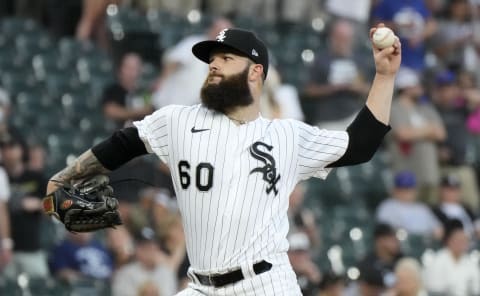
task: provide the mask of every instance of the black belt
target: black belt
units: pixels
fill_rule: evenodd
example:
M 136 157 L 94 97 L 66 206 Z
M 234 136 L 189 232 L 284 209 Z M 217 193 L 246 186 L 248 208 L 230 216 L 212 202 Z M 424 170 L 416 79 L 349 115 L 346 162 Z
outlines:
M 241 269 L 237 269 L 230 272 L 222 274 L 203 275 L 195 273 L 194 274 L 202 285 L 218 287 L 221 287 L 226 285 L 235 283 L 244 279 L 244 276 Z M 271 269 L 272 264 L 264 260 L 263 260 L 253 265 L 253 269 L 256 275 L 260 274 L 267 271 Z

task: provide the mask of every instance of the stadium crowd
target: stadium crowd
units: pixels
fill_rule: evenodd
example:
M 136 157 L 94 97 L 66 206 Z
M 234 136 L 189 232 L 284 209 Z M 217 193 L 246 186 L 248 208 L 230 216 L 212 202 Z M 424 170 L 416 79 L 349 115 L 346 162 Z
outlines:
M 197 104 L 199 91 L 208 68 L 191 54 L 191 46 L 200 40 L 214 38 L 222 29 L 237 26 L 254 30 L 267 42 L 273 59 L 262 104 L 262 116 L 269 118 L 292 118 L 329 129 L 345 129 L 363 105 L 375 70 L 368 40 L 368 27 L 382 22 L 395 31 L 402 43 L 402 67 L 398 73 L 391 117 L 391 131 L 371 163 L 353 168 L 338 168 L 325 180 L 313 180 L 298 184 L 290 199 L 289 257 L 304 295 L 416 295 L 480 296 L 480 200 L 478 184 L 480 173 L 480 2 L 476 0 L 246 0 L 242 1 L 82 0 L 3 0 L 0 6 L 0 295 L 59 295 L 165 296 L 174 294 L 187 284 L 188 260 L 180 217 L 167 167 L 152 156 L 135 159 L 111 175 L 124 226 L 85 235 L 65 232 L 62 225 L 42 213 L 42 202 L 48 177 L 85 148 L 115 129 L 123 127 L 168 104 Z M 47 58 L 52 47 L 60 50 L 49 65 Z M 75 77 L 63 86 L 61 80 L 73 71 Z M 44 31 L 48 46 L 42 47 L 42 34 L 35 33 Z

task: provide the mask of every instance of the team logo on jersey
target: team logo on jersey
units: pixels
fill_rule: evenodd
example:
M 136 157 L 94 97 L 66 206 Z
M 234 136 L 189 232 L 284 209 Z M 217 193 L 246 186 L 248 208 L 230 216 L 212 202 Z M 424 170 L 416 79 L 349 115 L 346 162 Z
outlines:
M 280 175 L 277 176 L 275 164 L 275 160 L 272 155 L 264 151 L 260 150 L 260 147 L 263 147 L 269 151 L 271 151 L 274 147 L 259 141 L 252 144 L 250 148 L 250 152 L 253 157 L 258 160 L 264 163 L 264 167 L 258 167 L 251 170 L 250 174 L 258 172 L 263 174 L 263 180 L 270 185 L 266 188 L 266 193 L 269 194 L 273 190 L 276 196 L 278 193 L 278 189 L 277 191 L 276 185 L 280 178 Z

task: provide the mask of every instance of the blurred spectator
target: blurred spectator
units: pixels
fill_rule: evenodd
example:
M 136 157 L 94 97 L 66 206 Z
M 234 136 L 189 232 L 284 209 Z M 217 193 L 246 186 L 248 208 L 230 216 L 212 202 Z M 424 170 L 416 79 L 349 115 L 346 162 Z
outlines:
M 134 233 L 139 231 L 145 227 L 150 227 L 155 224 L 154 208 L 155 206 L 154 193 L 154 189 L 146 190 L 140 194 L 139 202 L 133 204 L 129 210 L 128 221 L 126 225 L 130 232 Z
M 43 21 L 44 15 L 44 4 L 45 0 L 15 0 L 15 4 L 16 8 L 15 8 L 17 16 L 23 18 L 28 18 L 33 19 L 40 23 L 41 22 Z
M 13 0 L 3 0 L 5 1 L 0 1 L 0 17 L 6 17 L 10 16 L 14 14 L 14 5 L 15 1 Z
M 473 27 L 471 22 L 472 10 L 468 0 L 451 0 L 446 3 L 445 11 L 446 13 L 445 19 L 441 18 L 439 22 L 439 27 L 432 41 L 432 46 L 437 56 L 440 63 L 438 66 L 451 69 L 459 69 L 464 68 L 466 60 L 466 52 L 468 45 L 474 41 L 473 34 Z
M 343 277 L 339 275 L 335 274 L 331 272 L 329 272 L 322 275 L 322 279 L 319 285 L 319 290 L 317 296 L 340 296 L 344 295 L 345 285 L 345 281 Z
M 25 18 L 30 18 L 34 19 L 39 22 L 43 20 L 43 5 L 45 0 L 2 0 L 0 3 L 0 19 L 5 16 L 13 16 Z
M 376 217 L 379 222 L 386 223 L 398 229 L 404 229 L 408 234 L 420 235 L 430 237 L 432 236 L 438 239 L 442 238 L 443 229 L 440 223 L 426 205 L 417 201 L 417 192 L 415 175 L 409 171 L 401 171 L 395 175 L 394 186 L 392 196 L 381 203 L 377 210 Z
M 96 44 L 103 48 L 107 48 L 107 33 L 105 23 L 106 9 L 108 5 L 112 3 L 117 3 L 121 0 L 83 0 L 82 13 L 76 29 L 76 38 L 81 41 L 94 40 Z
M 30 276 L 35 277 L 47 277 L 48 271 L 45 254 L 41 248 L 41 228 L 43 217 L 42 199 L 46 190 L 47 180 L 43 174 L 36 172 L 29 171 L 23 159 L 23 149 L 19 142 L 12 141 L 3 145 L 2 150 L 2 160 L 9 179 L 11 190 L 11 197 L 9 201 L 9 205 L 11 224 L 11 233 L 14 244 L 14 253 L 12 262 L 8 265 L 5 274 L 7 277 L 14 278 L 21 273 L 25 273 Z
M 28 160 L 28 147 L 26 142 L 20 131 L 10 124 L 9 123 L 11 112 L 12 114 L 10 96 L 7 91 L 0 87 L 0 144 L 14 141 L 19 142 L 22 147 L 23 151 L 23 158 L 25 161 Z
M 9 116 L 11 111 L 10 104 L 10 97 L 7 91 L 3 89 L 0 86 L 0 142 L 8 142 L 12 137 L 10 131 L 10 127 L 8 123 Z
M 141 285 L 139 289 L 138 296 L 162 296 L 159 291 L 159 289 L 157 285 L 151 281 L 147 281 Z
M 426 40 L 434 34 L 437 29 L 437 25 L 430 11 L 425 4 L 425 0 L 380 0 L 373 10 L 372 14 L 375 23 L 382 22 L 388 27 L 392 28 L 400 39 L 402 46 L 402 66 L 411 68 L 417 71 L 422 71 L 425 66 Z
M 112 284 L 112 296 L 136 296 L 148 285 L 154 284 L 160 295 L 174 295 L 177 291 L 177 284 L 176 271 L 177 265 L 172 264 L 167 255 L 161 251 L 158 245 L 155 233 L 151 228 L 144 228 L 135 234 L 136 240 L 135 260 L 119 269 L 114 276 Z
M 52 273 L 59 279 L 70 283 L 74 283 L 86 279 L 98 279 L 103 280 L 108 279 L 112 276 L 113 264 L 111 255 L 102 244 L 99 240 L 95 238 L 93 233 L 67 233 L 66 238 L 52 249 L 50 255 L 50 265 Z
M 431 262 L 425 264 L 425 286 L 429 292 L 443 295 L 455 296 L 476 295 L 480 295 L 480 272 L 478 262 L 470 258 L 468 253 L 469 241 L 468 236 L 464 230 L 461 222 L 457 220 L 451 220 L 446 230 L 444 241 L 444 247 L 437 252 Z
M 138 204 L 133 205 L 129 213 L 128 222 L 126 225 L 132 233 L 138 232 L 145 227 L 153 227 L 160 240 L 165 243 L 165 247 L 170 251 L 173 252 L 181 246 L 177 245 L 183 242 L 183 230 L 179 218 L 179 214 L 177 210 L 173 211 L 164 205 L 157 202 L 158 194 L 162 195 L 165 194 L 153 189 L 144 191 Z M 180 234 L 180 238 L 176 236 Z
M 445 140 L 446 134 L 440 117 L 431 104 L 422 99 L 423 89 L 419 80 L 418 74 L 411 70 L 406 68 L 401 68 L 397 75 L 396 86 L 398 90 L 398 95 L 395 99 L 392 106 L 391 121 L 392 131 L 389 143 L 392 160 L 393 170 L 397 172 L 404 170 L 409 170 L 414 172 L 418 182 L 419 196 L 421 200 L 426 201 L 433 202 L 436 197 L 436 190 L 439 179 L 439 170 L 438 153 L 436 143 Z
M 458 85 L 463 96 L 466 100 L 470 113 L 467 120 L 467 128 L 470 133 L 474 135 L 480 134 L 480 91 L 477 85 L 476 77 L 475 76 L 475 72 L 469 71 L 460 71 L 458 74 Z
M 263 94 L 260 101 L 260 111 L 263 117 L 271 119 L 278 118 L 289 118 L 304 121 L 304 116 L 300 104 L 298 92 L 295 86 L 288 84 L 283 84 L 280 75 L 275 66 L 271 65 L 269 67 L 269 73 L 265 81 Z
M 122 4 L 127 5 L 134 8 L 146 13 L 150 10 L 153 11 L 158 10 L 170 13 L 178 17 L 178 16 L 182 17 L 187 15 L 191 10 L 198 8 L 200 0 L 183 0 L 179 1 L 163 0 L 122 0 Z
M 122 226 L 107 230 L 106 246 L 112 256 L 113 264 L 113 269 L 115 270 L 124 265 L 130 262 L 135 252 L 134 248 L 135 248 L 132 236 L 125 226 Z
M 129 208 L 139 202 L 143 191 L 148 190 L 153 187 L 162 187 L 170 189 L 168 180 L 169 176 L 167 175 L 158 176 L 160 172 L 156 163 L 145 157 L 139 157 L 141 158 L 136 158 L 127 163 L 125 169 L 120 168 L 109 173 L 109 177 L 111 181 L 115 193 L 120 203 L 127 203 Z M 125 213 L 127 217 L 128 212 Z
M 313 249 L 318 248 L 320 244 L 319 232 L 317 227 L 315 223 L 315 217 L 313 212 L 309 209 L 303 205 L 306 190 L 305 183 L 298 183 L 290 195 L 289 202 L 288 214 L 289 220 L 289 230 L 291 233 L 302 232 L 306 233 L 308 237 L 310 243 Z
M 47 27 L 48 29 L 54 37 L 59 38 L 67 36 L 75 36 L 76 30 L 77 25 L 81 17 L 82 13 L 83 0 L 71 0 L 67 1 L 61 0 L 43 0 L 45 3 L 45 10 Z
M 103 93 L 102 104 L 104 114 L 106 118 L 116 123 L 116 129 L 131 124 L 131 121 L 141 119 L 154 110 L 142 95 L 137 88 L 139 79 L 142 71 L 142 61 L 139 55 L 132 53 L 127 53 L 122 58 L 117 73 L 117 82 L 106 87 Z
M 192 46 L 198 42 L 205 40 L 214 39 L 222 30 L 233 26 L 229 20 L 224 18 L 215 18 L 210 25 L 204 34 L 188 36 L 175 45 L 166 52 L 163 58 L 163 67 L 159 78 L 157 79 L 153 96 L 153 103 L 156 109 L 171 104 L 190 105 L 200 103 L 200 90 L 203 83 L 208 72 L 208 65 L 198 60 L 192 53 Z
M 209 13 L 220 15 L 232 13 L 241 18 L 253 20 L 262 23 L 301 23 L 310 20 L 321 13 L 320 1 L 300 0 L 266 0 L 262 1 L 256 0 L 244 0 L 241 5 L 234 0 L 205 0 L 200 2 L 199 7 Z
M 365 39 L 365 32 L 369 32 L 368 23 L 370 19 L 370 13 L 372 4 L 376 0 L 358 0 L 354 1 L 346 0 L 325 0 L 324 2 L 325 10 L 329 13 L 332 18 L 342 18 L 347 19 L 353 23 L 355 32 L 354 36 L 356 44 L 364 44 L 366 40 Z
M 353 2 L 348 0 L 325 0 L 325 6 L 328 12 L 334 16 L 344 18 L 355 21 L 364 29 L 366 28 L 364 26 L 369 19 L 369 15 L 372 2 L 375 2 L 371 0 L 358 0 Z
M 168 256 L 168 260 L 177 272 L 177 276 L 179 280 L 179 284 L 185 284 L 185 280 L 188 279 L 187 275 L 189 264 L 188 258 L 186 254 L 186 245 L 184 232 L 180 216 L 178 212 L 168 212 L 160 217 L 157 212 L 156 230 L 159 238 L 162 244 L 163 249 Z
M 47 154 L 43 145 L 39 144 L 32 144 L 34 145 L 30 145 L 28 150 L 29 154 L 28 161 L 28 169 L 31 171 L 43 173 L 46 167 L 46 164 Z
M 425 4 L 435 18 L 438 18 L 442 13 L 445 8 L 446 2 L 448 1 L 440 0 L 424 0 Z
M 319 1 L 301 0 L 273 0 L 265 1 L 251 0 L 248 2 L 257 3 L 264 3 L 263 10 L 255 10 L 250 8 L 250 11 L 245 11 L 243 15 L 250 16 L 255 16 L 256 14 L 262 19 L 271 20 L 279 22 L 294 24 L 308 22 L 313 18 L 320 15 L 323 11 Z M 262 14 L 258 15 L 259 11 Z
M 378 295 L 386 289 L 392 287 L 395 281 L 394 268 L 396 263 L 402 256 L 400 249 L 400 244 L 396 236 L 395 229 L 387 224 L 379 224 L 375 227 L 374 234 L 374 248 L 371 253 L 366 256 L 358 265 L 360 273 L 359 282 L 359 295 Z
M 321 52 L 316 54 L 316 59 L 311 69 L 310 76 L 310 81 L 308 82 L 304 91 L 307 100 L 313 100 L 312 111 L 312 118 L 310 120 L 324 128 L 337 129 L 344 129 L 349 125 L 358 111 L 364 104 L 368 90 L 368 84 L 364 81 L 366 73 L 362 73 L 364 57 L 356 56 L 357 52 L 354 47 L 354 29 L 351 22 L 344 20 L 335 20 L 330 28 L 328 39 L 329 43 L 328 52 Z
M 10 196 L 10 187 L 7 174 L 3 168 L 4 167 L 0 167 L 0 271 L 11 261 L 12 255 L 13 241 L 10 234 L 10 220 L 8 208 L 8 203 Z
M 121 215 L 126 226 L 133 230 L 130 226 L 138 221 L 129 221 L 133 214 L 132 209 L 136 208 L 137 211 L 143 209 L 152 214 L 155 210 L 154 205 L 159 203 L 168 204 L 177 203 L 173 196 L 173 185 L 170 176 L 159 168 L 159 161 L 151 159 L 147 157 L 134 158 L 124 166 L 116 170 L 112 171 L 109 175 L 115 194 L 119 201 Z M 155 220 L 151 214 L 147 215 L 142 214 L 138 219 L 143 219 L 150 218 L 147 222 L 151 222 Z M 140 223 L 142 228 L 147 225 Z
M 436 216 L 446 228 L 450 220 L 456 219 L 462 222 L 463 228 L 469 237 L 473 239 L 480 236 L 480 221 L 476 219 L 475 215 L 470 208 L 461 202 L 460 186 L 461 186 L 460 180 L 453 174 L 449 174 L 442 177 L 440 192 L 440 203 L 434 207 L 433 211 Z
M 393 289 L 388 293 L 384 296 L 426 296 L 428 295 L 423 288 L 422 274 L 422 270 L 420 265 L 416 259 L 410 258 L 403 258 L 398 261 L 395 267 L 395 275 L 396 281 Z
M 437 74 L 435 86 L 432 92 L 432 98 L 445 126 L 447 133 L 447 137 L 444 142 L 440 144 L 439 154 L 443 170 L 457 174 L 461 181 L 462 198 L 475 210 L 479 210 L 479 193 L 475 173 L 471 166 L 467 163 L 467 150 L 469 145 L 470 137 L 466 123 L 470 112 L 470 108 L 478 106 L 480 102 L 475 102 L 476 98 L 473 98 L 471 93 L 466 93 L 469 91 L 460 89 L 455 76 L 452 72 L 445 71 Z
M 303 232 L 297 232 L 295 233 L 290 233 L 287 238 L 289 242 L 290 247 L 288 251 L 288 256 L 293 269 L 297 277 L 298 283 L 301 289 L 303 295 L 313 295 L 321 280 L 321 274 L 319 269 L 312 260 L 310 252 L 310 242 L 307 235 Z

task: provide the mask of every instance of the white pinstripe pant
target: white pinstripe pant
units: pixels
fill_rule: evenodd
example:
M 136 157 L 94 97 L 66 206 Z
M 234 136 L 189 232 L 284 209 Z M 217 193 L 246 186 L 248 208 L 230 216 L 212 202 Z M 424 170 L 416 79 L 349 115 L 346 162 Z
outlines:
M 219 288 L 216 288 L 199 284 L 194 282 L 190 282 L 188 288 L 175 295 L 178 296 L 198 296 L 202 295 L 215 296 L 251 296 L 255 295 L 260 296 L 267 296 L 272 295 L 279 296 L 283 295 L 288 296 L 293 296 L 302 295 L 298 286 L 296 276 L 289 264 L 283 264 L 281 265 L 273 265 L 271 270 L 245 279 L 234 284 Z

